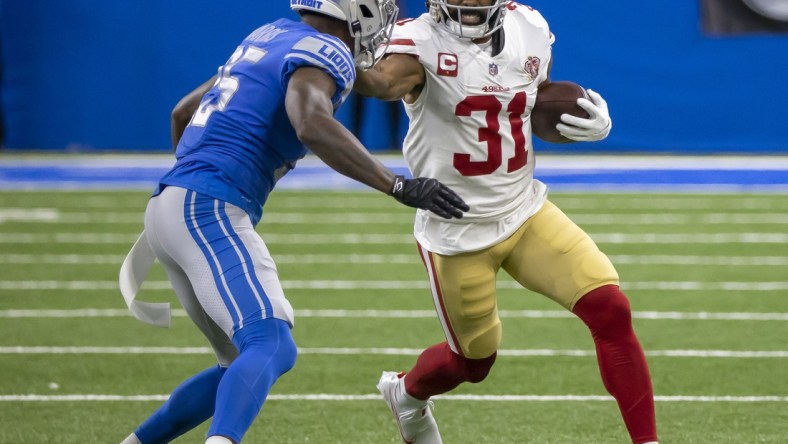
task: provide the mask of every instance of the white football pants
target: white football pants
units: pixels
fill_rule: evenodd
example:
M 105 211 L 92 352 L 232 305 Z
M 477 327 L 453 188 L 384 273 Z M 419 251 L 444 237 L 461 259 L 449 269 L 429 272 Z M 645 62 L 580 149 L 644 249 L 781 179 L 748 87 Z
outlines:
M 238 351 L 231 340 L 233 334 L 245 325 L 273 317 L 294 324 L 293 309 L 285 297 L 278 276 L 275 264 L 263 240 L 255 231 L 247 214 L 236 206 L 193 191 L 169 185 L 157 196 L 150 199 L 145 216 L 145 231 L 151 247 L 164 267 L 180 302 L 190 317 L 211 343 L 220 364 L 227 367 L 237 356 Z

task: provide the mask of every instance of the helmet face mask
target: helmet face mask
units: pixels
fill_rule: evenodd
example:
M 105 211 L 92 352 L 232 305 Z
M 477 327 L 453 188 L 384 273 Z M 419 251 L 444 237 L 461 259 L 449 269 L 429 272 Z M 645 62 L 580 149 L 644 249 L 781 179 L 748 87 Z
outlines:
M 382 56 L 385 48 L 389 43 L 391 34 L 398 15 L 398 8 L 394 0 L 353 0 L 349 2 L 357 4 L 358 14 L 355 21 L 350 23 L 350 30 L 355 42 L 354 54 L 356 66 L 361 69 L 370 69 Z
M 501 28 L 506 10 L 507 0 L 494 0 L 490 6 L 471 6 L 451 5 L 445 0 L 427 0 L 427 6 L 433 20 L 442 25 L 451 33 L 461 38 L 475 39 L 487 37 L 491 35 Z M 474 23 L 463 23 L 464 19 Z
M 353 53 L 356 67 L 362 69 L 370 69 L 379 59 L 384 54 L 382 50 L 388 43 L 399 12 L 394 0 L 291 0 L 291 9 L 297 11 L 310 11 L 329 16 L 347 22 L 349 31 L 353 41 Z

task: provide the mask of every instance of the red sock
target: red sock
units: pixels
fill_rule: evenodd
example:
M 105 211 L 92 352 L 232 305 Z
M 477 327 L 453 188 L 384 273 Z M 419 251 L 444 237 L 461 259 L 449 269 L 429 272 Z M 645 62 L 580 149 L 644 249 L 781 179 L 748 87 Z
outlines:
M 411 396 L 418 399 L 425 400 L 434 395 L 445 393 L 453 389 L 463 382 L 479 382 L 486 377 L 496 358 L 496 354 L 484 359 L 468 359 L 453 352 L 447 343 L 443 342 L 435 345 L 422 352 L 412 370 L 405 375 L 405 390 Z
M 604 386 L 616 400 L 633 443 L 638 444 L 657 440 L 653 394 L 649 372 L 643 351 L 632 328 L 629 302 L 618 286 L 608 285 L 596 289 L 585 295 L 575 306 L 573 311 L 590 329 L 595 343 L 599 367 Z

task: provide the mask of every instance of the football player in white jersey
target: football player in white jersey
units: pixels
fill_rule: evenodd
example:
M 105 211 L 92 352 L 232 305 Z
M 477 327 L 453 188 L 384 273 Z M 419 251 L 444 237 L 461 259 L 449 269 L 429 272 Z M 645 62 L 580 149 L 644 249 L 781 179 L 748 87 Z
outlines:
M 428 405 L 430 397 L 450 391 L 463 382 L 480 382 L 486 377 L 495 360 L 502 333 L 496 298 L 496 274 L 501 267 L 524 287 L 551 298 L 576 315 L 591 329 L 603 383 L 617 402 L 633 443 L 654 443 L 657 439 L 651 379 L 642 349 L 632 328 L 629 302 L 620 289 L 616 269 L 589 236 L 547 199 L 547 187 L 533 177 L 534 161 L 529 117 L 540 85 L 548 83 L 554 38 L 544 18 L 531 7 L 502 0 L 427 0 L 428 13 L 396 24 L 385 57 L 372 69 L 358 72 L 354 89 L 361 94 L 387 100 L 403 100 L 410 123 L 403 150 L 413 175 L 435 177 L 458 192 L 471 207 L 462 220 L 442 220 L 419 209 L 413 230 L 430 280 L 436 311 L 447 340 L 424 351 L 408 373 L 384 372 L 378 387 L 396 417 L 403 440 L 408 443 L 441 443 L 440 433 Z M 557 128 L 568 140 L 593 141 L 604 139 L 612 127 L 606 104 L 600 95 L 589 90 L 589 98 L 577 101 L 590 115 L 584 119 L 564 114 Z

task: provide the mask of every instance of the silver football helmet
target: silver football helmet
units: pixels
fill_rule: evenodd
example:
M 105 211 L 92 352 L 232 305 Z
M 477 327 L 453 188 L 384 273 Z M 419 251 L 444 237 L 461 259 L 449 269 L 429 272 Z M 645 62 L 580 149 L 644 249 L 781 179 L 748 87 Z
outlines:
M 394 0 L 290 0 L 291 9 L 297 11 L 311 11 L 332 17 L 347 22 L 350 33 L 354 41 L 353 55 L 356 67 L 363 70 L 371 68 L 383 54 L 382 48 L 388 45 L 391 34 L 398 15 L 398 8 Z
M 432 18 L 436 22 L 442 25 L 450 32 L 461 38 L 477 39 L 489 36 L 502 27 L 508 0 L 494 0 L 490 6 L 473 6 L 451 5 L 445 0 L 427 0 L 426 4 Z M 472 23 L 463 23 L 464 18 Z

